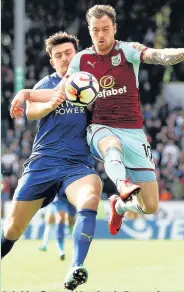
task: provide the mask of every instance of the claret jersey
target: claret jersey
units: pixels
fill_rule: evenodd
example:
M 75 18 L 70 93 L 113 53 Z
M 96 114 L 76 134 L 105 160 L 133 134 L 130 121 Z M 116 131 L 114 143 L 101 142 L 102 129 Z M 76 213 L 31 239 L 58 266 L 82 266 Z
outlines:
M 100 91 L 94 105 L 92 115 L 92 124 L 103 124 L 110 127 L 136 129 L 142 128 L 143 123 L 138 90 L 139 86 L 138 75 L 142 54 L 147 48 L 139 43 L 132 43 L 119 41 L 115 41 L 113 48 L 107 55 L 98 55 L 93 47 L 82 51 L 73 57 L 72 61 L 69 66 L 67 74 L 70 75 L 75 72 L 80 71 L 85 71 L 94 75 L 99 82 L 100 87 Z

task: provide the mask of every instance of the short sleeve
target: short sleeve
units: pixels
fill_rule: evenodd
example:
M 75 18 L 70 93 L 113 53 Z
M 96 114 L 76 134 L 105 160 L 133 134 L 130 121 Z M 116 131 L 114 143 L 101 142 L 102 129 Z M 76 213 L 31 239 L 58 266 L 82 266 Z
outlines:
M 33 88 L 34 90 L 37 89 L 50 89 L 50 80 L 49 75 L 45 77 L 38 82 Z
M 72 59 L 69 65 L 66 75 L 70 75 L 68 76 L 72 75 L 72 74 L 77 72 L 80 71 L 80 65 L 81 53 L 77 53 Z
M 142 54 L 147 48 L 147 47 L 139 43 L 133 42 L 128 43 L 122 42 L 121 44 L 121 48 L 122 48 L 126 58 L 128 62 L 136 64 L 141 62 L 142 60 Z

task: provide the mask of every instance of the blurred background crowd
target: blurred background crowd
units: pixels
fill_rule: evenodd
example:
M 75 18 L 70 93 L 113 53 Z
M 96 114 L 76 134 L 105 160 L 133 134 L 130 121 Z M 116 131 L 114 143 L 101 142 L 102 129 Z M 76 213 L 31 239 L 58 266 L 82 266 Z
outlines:
M 178 81 L 184 81 L 184 62 L 171 67 L 156 66 L 142 64 L 140 71 L 140 94 L 145 130 L 152 147 L 153 155 L 156 166 L 156 172 L 159 183 L 161 200 L 173 200 L 184 199 L 184 112 L 179 104 L 171 108 L 161 95 L 162 85 L 167 82 Z M 80 49 L 89 47 L 91 43 L 85 18 L 85 13 L 88 8 L 94 5 L 97 1 L 91 0 L 86 1 L 60 0 L 51 1 L 47 0 L 26 0 L 26 16 L 25 20 L 26 42 L 26 69 L 25 88 L 32 88 L 38 80 L 54 71 L 49 64 L 49 58 L 45 53 L 44 40 L 52 34 L 60 30 L 64 30 L 77 35 L 80 41 Z M 22 118 L 12 121 L 9 115 L 9 107 L 14 92 L 13 43 L 14 39 L 13 20 L 13 0 L 2 0 L 2 66 L 1 70 L 2 78 L 2 91 L 1 110 L 2 124 L 1 128 L 2 134 L 2 186 L 1 184 L 3 202 L 11 199 L 22 171 L 23 163 L 30 155 L 36 129 L 36 123 Z M 159 48 L 170 47 L 184 47 L 183 0 L 163 1 L 157 0 L 153 1 L 135 0 L 110 0 L 108 1 L 98 1 L 99 4 L 110 4 L 116 9 L 118 26 L 117 39 L 127 41 L 137 41 L 151 47 Z M 116 191 L 104 172 L 103 164 L 96 161 L 96 167 L 104 182 L 103 198 L 107 198 Z

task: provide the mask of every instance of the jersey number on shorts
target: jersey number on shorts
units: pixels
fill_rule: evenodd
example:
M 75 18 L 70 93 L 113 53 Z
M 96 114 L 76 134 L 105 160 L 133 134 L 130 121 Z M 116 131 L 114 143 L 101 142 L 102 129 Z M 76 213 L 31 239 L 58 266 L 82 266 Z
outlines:
M 145 154 L 147 158 L 149 158 L 150 161 L 153 161 L 153 159 L 150 145 L 144 144 L 141 145 L 144 147 Z

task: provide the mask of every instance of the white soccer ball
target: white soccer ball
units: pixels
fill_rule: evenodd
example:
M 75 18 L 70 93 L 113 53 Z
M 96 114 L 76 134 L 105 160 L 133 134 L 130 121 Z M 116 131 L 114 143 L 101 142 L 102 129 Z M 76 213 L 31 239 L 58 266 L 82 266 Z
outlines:
M 68 101 L 75 105 L 80 106 L 86 106 L 94 102 L 96 98 L 99 91 L 99 84 L 96 78 L 91 74 L 90 73 L 81 71 L 82 72 L 77 72 L 72 74 L 67 80 L 65 86 L 65 93 L 68 99 Z

